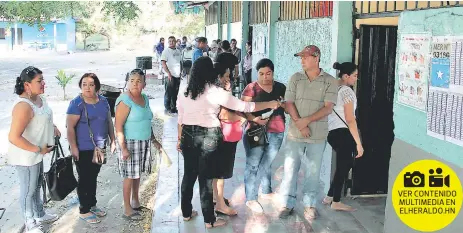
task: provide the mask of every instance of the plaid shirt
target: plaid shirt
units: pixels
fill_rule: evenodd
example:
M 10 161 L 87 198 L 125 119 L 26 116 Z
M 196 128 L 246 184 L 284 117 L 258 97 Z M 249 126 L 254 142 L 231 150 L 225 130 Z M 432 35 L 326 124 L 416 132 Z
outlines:
M 296 73 L 290 78 L 285 95 L 285 100 L 294 103 L 301 118 L 309 116 L 315 113 L 319 110 L 324 107 L 326 101 L 336 104 L 338 87 L 337 79 L 321 70 L 321 71 L 318 77 L 311 82 L 304 71 Z M 311 143 L 321 143 L 327 139 L 328 131 L 328 118 L 327 116 L 317 121 L 310 123 L 309 128 L 311 132 L 309 138 L 304 138 L 296 126 L 291 118 L 288 134 L 288 138 L 295 141 Z

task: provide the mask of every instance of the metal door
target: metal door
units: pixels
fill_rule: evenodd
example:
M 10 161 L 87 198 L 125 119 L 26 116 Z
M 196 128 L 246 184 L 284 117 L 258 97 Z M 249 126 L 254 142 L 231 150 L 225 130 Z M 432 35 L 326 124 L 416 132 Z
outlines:
M 363 146 L 365 151 L 363 158 L 355 160 L 352 172 L 352 184 L 351 195 L 382 194 L 387 193 L 388 187 L 388 180 L 389 162 L 391 154 L 391 147 L 394 139 L 393 106 L 395 74 L 395 65 L 397 41 L 397 26 L 386 26 L 360 25 L 359 40 L 359 79 L 357 89 L 358 104 L 357 111 L 357 121 L 361 136 Z

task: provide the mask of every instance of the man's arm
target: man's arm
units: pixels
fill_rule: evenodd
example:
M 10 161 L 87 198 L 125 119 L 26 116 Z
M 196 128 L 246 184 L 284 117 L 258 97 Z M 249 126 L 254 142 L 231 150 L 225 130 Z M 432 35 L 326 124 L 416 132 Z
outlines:
M 339 84 L 335 78 L 330 78 L 328 82 L 329 82 L 326 89 L 325 90 L 324 107 L 319 110 L 313 114 L 307 117 L 303 118 L 300 126 L 301 126 L 303 122 L 305 125 L 309 125 L 312 122 L 317 121 L 323 118 L 332 113 L 334 105 L 337 101 L 338 89 Z
M 334 105 L 332 102 L 325 102 L 325 106 L 313 114 L 307 117 L 305 117 L 301 119 L 304 123 L 305 125 L 309 125 L 312 121 L 313 122 L 317 121 L 327 116 L 332 113 L 332 112 Z

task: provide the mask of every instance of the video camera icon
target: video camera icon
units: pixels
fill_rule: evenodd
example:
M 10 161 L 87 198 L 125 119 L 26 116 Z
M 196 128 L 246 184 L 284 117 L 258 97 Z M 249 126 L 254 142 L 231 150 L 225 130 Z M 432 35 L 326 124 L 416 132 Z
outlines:
M 442 175 L 443 171 L 441 168 L 437 168 L 436 170 L 432 169 L 429 170 L 429 187 L 444 187 L 444 185 L 448 187 L 450 187 L 450 176 L 448 175 L 444 177 L 444 175 Z M 415 171 L 411 173 L 410 172 L 406 172 L 404 176 L 404 187 L 415 188 L 420 187 L 424 187 L 425 185 L 425 175 L 419 171 Z M 433 174 L 436 173 L 435 175 Z
M 429 176 L 429 187 L 443 187 L 445 184 L 445 186 L 450 187 L 450 176 L 448 175 L 444 177 L 444 175 L 442 175 L 442 171 L 443 172 L 441 168 L 438 168 L 435 170 L 436 174 L 437 175 L 432 175 L 434 174 L 434 170 L 432 169 L 429 170 L 430 175 Z

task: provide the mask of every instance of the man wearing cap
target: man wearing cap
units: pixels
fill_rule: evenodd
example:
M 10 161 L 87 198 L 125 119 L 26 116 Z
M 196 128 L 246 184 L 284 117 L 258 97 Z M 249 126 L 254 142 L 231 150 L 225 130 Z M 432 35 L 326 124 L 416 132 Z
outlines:
M 303 71 L 293 74 L 289 81 L 285 95 L 286 105 L 286 109 L 291 118 L 285 148 L 284 176 L 281 184 L 280 191 L 283 206 L 280 210 L 280 217 L 285 217 L 290 215 L 296 204 L 297 180 L 302 158 L 306 157 L 304 186 L 303 193 L 304 214 L 306 218 L 312 219 L 316 218 L 317 213 L 315 208 L 318 194 L 320 170 L 323 154 L 325 149 L 328 132 L 327 116 L 331 113 L 337 98 L 338 83 L 334 77 L 320 69 L 319 64 L 321 54 L 319 48 L 313 45 L 308 45 L 294 57 L 300 57 Z

